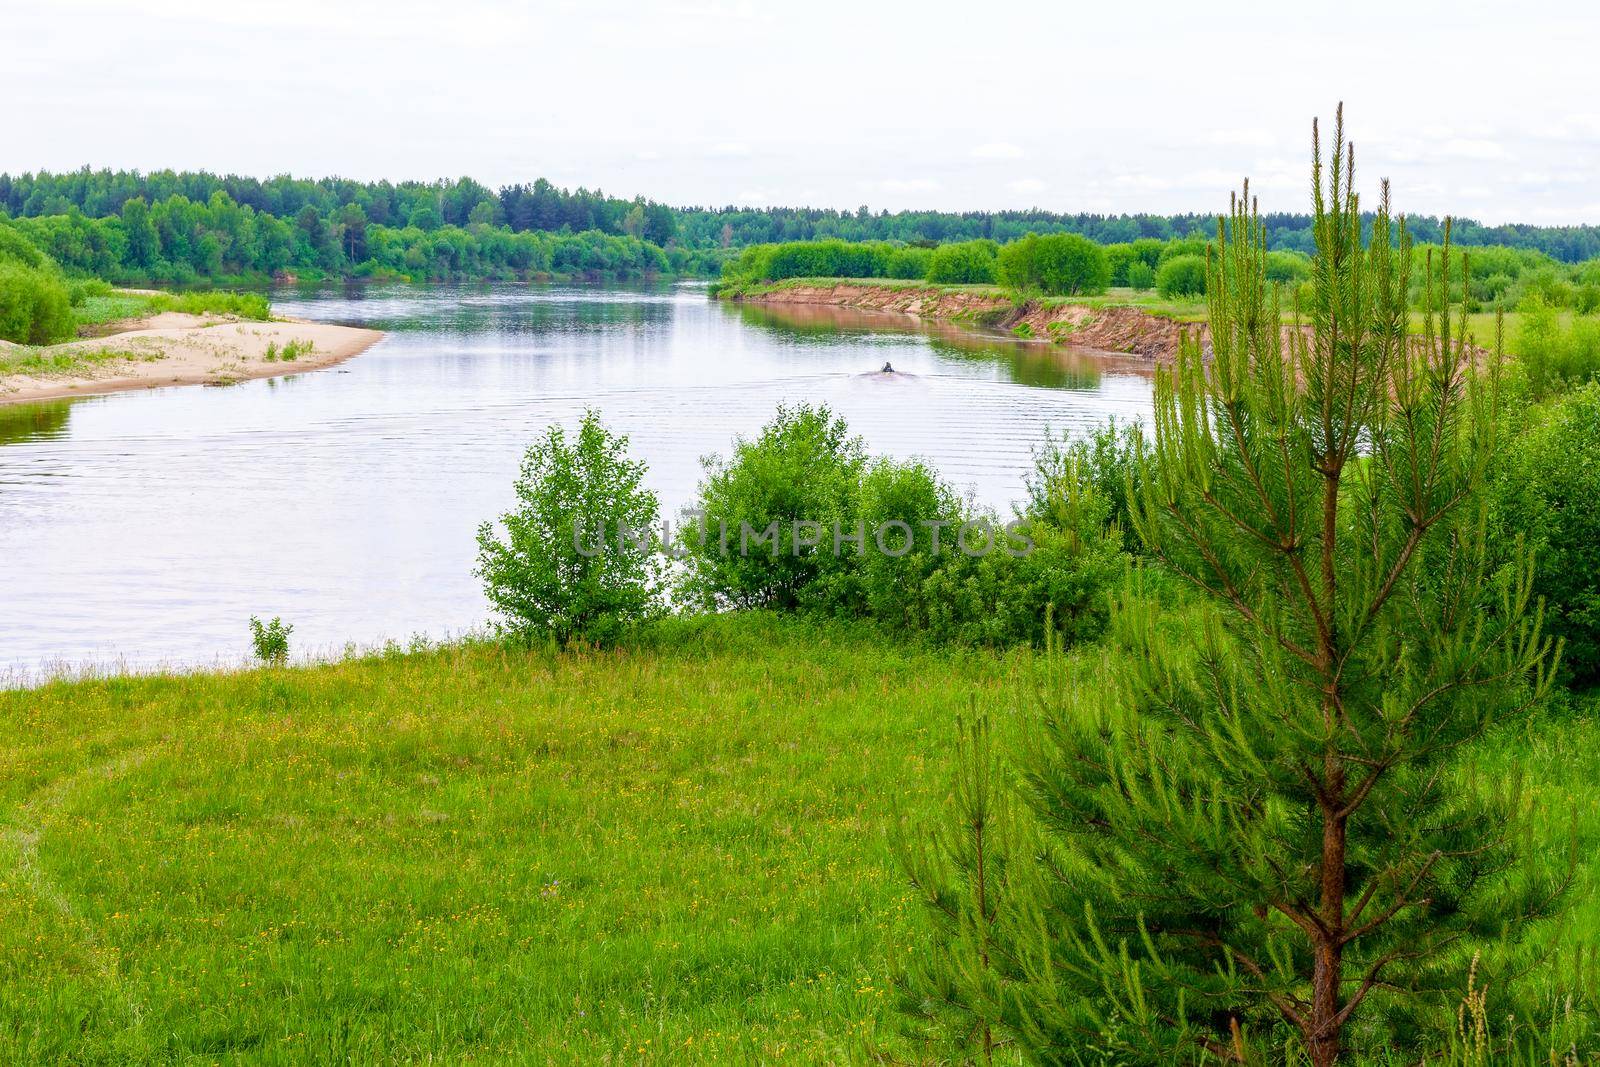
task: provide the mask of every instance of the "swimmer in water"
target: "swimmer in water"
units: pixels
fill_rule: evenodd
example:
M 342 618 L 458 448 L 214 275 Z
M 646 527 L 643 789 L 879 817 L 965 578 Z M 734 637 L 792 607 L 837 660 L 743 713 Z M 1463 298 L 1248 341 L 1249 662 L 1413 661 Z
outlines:
M 883 366 L 880 373 L 889 374 L 895 373 L 891 363 L 886 361 Z

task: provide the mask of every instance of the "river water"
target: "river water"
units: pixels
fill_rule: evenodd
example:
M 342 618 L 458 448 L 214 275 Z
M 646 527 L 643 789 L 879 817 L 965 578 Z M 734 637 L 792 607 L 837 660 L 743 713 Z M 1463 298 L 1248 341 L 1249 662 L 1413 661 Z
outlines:
M 248 652 L 247 617 L 279 615 L 293 624 L 295 653 L 321 654 L 424 634 L 440 639 L 482 625 L 487 610 L 471 574 L 475 527 L 508 507 L 521 450 L 546 426 L 596 408 L 612 429 L 627 433 L 669 515 L 692 501 L 703 455 L 727 451 L 736 434 L 755 434 L 780 402 L 824 402 L 843 415 L 874 453 L 926 459 L 958 488 L 1004 514 L 1020 496 L 1032 449 L 1050 432 L 1080 433 L 1107 418 L 1146 420 L 1152 402 L 1150 377 L 1128 361 L 869 313 L 724 305 L 689 284 L 651 288 L 556 286 L 457 289 L 394 287 L 275 294 L 277 313 L 389 330 L 380 344 L 337 368 L 219 388 L 180 387 L 0 408 L 0 674 L 14 681 L 62 669 L 239 663 Z M 871 374 L 887 360 L 900 373 L 888 379 Z

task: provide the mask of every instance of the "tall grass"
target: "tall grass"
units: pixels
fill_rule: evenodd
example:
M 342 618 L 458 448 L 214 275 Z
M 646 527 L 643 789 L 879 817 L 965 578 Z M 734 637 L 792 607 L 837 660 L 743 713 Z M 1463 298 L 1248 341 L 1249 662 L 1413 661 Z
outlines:
M 974 696 L 1012 726 L 1039 679 L 1033 656 L 926 649 L 866 628 L 751 615 L 666 623 L 617 652 L 560 654 L 471 644 L 370 656 L 322 666 L 161 677 L 108 677 L 0 694 L 0 1062 L 315 1062 L 910 1062 L 926 1056 L 896 1012 L 892 981 L 904 957 L 925 943 L 924 918 L 893 857 L 886 831 L 903 819 L 926 827 L 948 786 L 956 717 Z M 1491 781 L 1524 768 L 1562 861 L 1575 812 L 1583 856 L 1600 846 L 1600 724 L 1583 704 L 1492 738 L 1468 757 L 1463 771 Z M 1508 1012 L 1585 997 L 1583 954 L 1600 941 L 1600 882 L 1585 868 L 1570 918 L 1544 935 L 1560 965 L 1523 991 L 1487 990 L 1488 1045 L 1480 1045 L 1467 1015 L 1455 1062 L 1474 1063 L 1477 1048 L 1506 1049 Z M 1515 1024 L 1526 1054 L 1547 1063 L 1550 1013 Z
M 957 710 L 969 697 L 1005 702 L 1027 660 L 886 645 L 876 632 L 748 617 L 672 626 L 627 651 L 565 655 L 465 646 L 309 668 L 61 683 L 0 696 L 0 1062 L 300 1061 L 509 1060 L 540 1062 L 840 1062 L 902 1048 L 889 985 L 895 957 L 914 940 L 913 909 L 881 833 L 897 816 L 930 808 Z

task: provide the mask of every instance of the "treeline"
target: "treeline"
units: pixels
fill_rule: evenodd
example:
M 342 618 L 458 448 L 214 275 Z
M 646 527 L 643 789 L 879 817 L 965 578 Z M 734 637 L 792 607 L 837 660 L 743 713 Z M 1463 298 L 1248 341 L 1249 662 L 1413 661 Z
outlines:
M 150 205 L 176 196 L 207 203 L 220 191 L 240 206 L 282 218 L 297 217 L 307 206 L 327 220 L 355 206 L 369 223 L 387 227 L 504 226 L 515 232 L 598 232 L 642 239 L 661 246 L 705 250 L 824 238 L 930 245 L 979 239 L 1005 244 L 1030 234 L 1075 233 L 1105 245 L 1209 235 L 1215 216 L 1196 214 L 1065 214 L 1034 209 L 992 212 L 884 211 L 803 208 L 673 207 L 640 197 L 628 200 L 581 187 L 570 191 L 543 180 L 491 189 L 469 178 L 423 182 L 359 182 L 347 179 L 257 178 L 201 172 L 83 170 L 67 173 L 0 174 L 0 208 L 19 218 L 68 214 L 73 208 L 97 218 L 119 213 L 126 200 L 142 197 Z M 1463 246 L 1495 245 L 1540 252 L 1565 264 L 1600 257 L 1600 226 L 1487 225 L 1458 218 L 1453 239 Z M 1279 212 L 1261 216 L 1272 249 L 1310 253 L 1314 247 L 1310 216 Z M 1443 221 L 1429 215 L 1408 219 L 1413 237 L 1424 244 L 1443 240 Z M 1370 215 L 1363 226 L 1370 235 Z
M 288 219 L 238 202 L 220 189 L 201 202 L 177 192 L 150 204 L 140 196 L 123 201 L 116 214 L 96 217 L 72 207 L 62 214 L 17 217 L 12 224 L 65 270 L 121 282 L 144 281 L 179 284 L 252 280 L 285 275 L 304 277 L 365 277 L 419 280 L 502 279 L 536 276 L 621 279 L 671 273 L 705 273 L 702 257 L 678 247 L 670 252 L 643 238 L 591 229 L 578 232 L 516 231 L 486 222 L 386 225 L 374 222 L 355 204 L 326 215 L 308 203 Z
M 859 242 L 831 239 L 757 245 L 746 248 L 722 267 L 723 285 L 735 287 L 811 277 L 904 279 L 939 284 L 995 284 L 1023 293 L 1036 292 L 1048 295 L 1094 295 L 1115 287 L 1157 292 L 1166 299 L 1197 299 L 1206 293 L 1206 254 L 1213 241 L 1199 235 L 1161 240 L 1150 238 L 1100 245 L 1078 235 L 1029 233 L 1005 245 L 986 239 L 948 243 L 932 248 L 879 241 Z M 1585 316 L 1600 310 L 1600 257 L 1569 265 L 1541 252 L 1500 246 L 1466 247 L 1467 277 L 1451 276 L 1448 297 L 1471 311 L 1541 307 L 1569 310 Z M 1293 291 L 1309 284 L 1312 258 L 1296 250 L 1273 250 L 1266 255 L 1267 280 Z M 1443 244 L 1413 244 L 1410 301 L 1418 309 L 1426 305 L 1425 268 L 1428 257 L 1442 255 Z M 1447 297 L 1442 287 L 1434 295 L 1436 307 Z

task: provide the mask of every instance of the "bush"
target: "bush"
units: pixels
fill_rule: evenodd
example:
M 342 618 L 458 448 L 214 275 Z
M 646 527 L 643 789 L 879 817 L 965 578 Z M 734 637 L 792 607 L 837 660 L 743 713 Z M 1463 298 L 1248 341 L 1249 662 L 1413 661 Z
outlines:
M 1127 273 L 1127 283 L 1130 288 L 1136 291 L 1147 291 L 1155 287 L 1156 281 L 1156 270 L 1147 264 L 1138 261 L 1128 264 Z
M 272 618 L 270 622 L 263 624 L 257 616 L 251 616 L 248 623 L 251 634 L 252 646 L 255 655 L 260 662 L 268 666 L 282 666 L 287 660 L 289 653 L 289 637 L 295 627 L 283 623 L 279 617 Z
M 1302 253 L 1289 251 L 1274 251 L 1267 254 L 1265 273 L 1267 280 L 1290 289 L 1310 279 L 1312 267 L 1310 258 Z
M 1567 642 L 1562 665 L 1576 685 L 1600 683 L 1600 383 L 1591 383 L 1564 399 L 1543 419 L 1511 445 L 1505 466 L 1496 477 L 1490 499 L 1500 545 L 1509 545 L 1519 533 L 1535 551 L 1535 593 L 1545 598 L 1549 629 Z
M 867 469 L 859 490 L 859 513 L 865 533 L 872 538 L 860 560 L 859 581 L 865 613 L 892 625 L 919 629 L 927 624 L 927 610 L 923 598 L 923 585 L 948 553 L 963 517 L 959 496 L 924 463 L 878 460 Z
M 68 283 L 69 304 L 75 308 L 81 307 L 89 298 L 108 297 L 113 291 L 111 285 L 101 279 L 94 278 L 90 279 L 77 279 Z
M 783 407 L 755 440 L 737 439 L 729 462 L 708 458 L 697 507 L 687 517 L 680 543 L 687 562 L 682 589 L 687 598 L 711 606 L 789 608 L 833 602 L 849 595 L 841 589 L 854 563 L 851 550 L 836 552 L 833 537 L 834 524 L 847 533 L 857 525 L 858 488 L 866 463 L 863 445 L 827 407 Z
M 884 276 L 896 279 L 919 280 L 925 278 L 934 253 L 931 249 L 920 247 L 904 247 L 894 249 L 888 253 L 886 262 Z
M 1183 255 L 1167 260 L 1159 269 L 1156 280 L 1156 288 L 1163 298 L 1190 298 L 1204 295 L 1206 291 L 1206 259 L 1199 255 Z
M 1525 368 L 1529 390 L 1535 399 L 1541 399 L 1551 392 L 1592 380 L 1600 375 L 1600 322 L 1578 317 L 1569 326 L 1563 327 L 1557 309 L 1551 304 L 1535 295 L 1524 300 L 1521 305 L 1522 323 L 1516 340 L 1516 350 Z
M 1078 295 L 1103 293 L 1110 283 L 1111 267 L 1105 249 L 1078 234 L 1054 234 L 1043 236 L 1031 234 L 1002 248 L 999 255 L 998 272 L 1001 283 L 1021 291 L 1038 290 L 1050 295 Z
M 1142 429 L 1136 424 L 1120 425 L 1113 419 L 1093 429 L 1087 437 L 1074 440 L 1047 436 L 1043 445 L 1034 450 L 1032 470 L 1023 479 L 1027 493 L 1025 516 L 1061 525 L 1081 521 L 1076 513 L 1087 507 L 1103 529 L 1115 528 L 1119 542 L 1130 548 L 1139 547 L 1129 508 L 1129 489 L 1137 493 L 1141 487 L 1139 455 L 1143 442 Z
M 52 270 L 35 268 L 14 261 L 0 261 L 0 339 L 27 345 L 47 345 L 72 337 L 76 330 L 67 286 Z
M 997 246 L 992 241 L 978 240 L 941 245 L 932 252 L 925 280 L 935 284 L 992 284 L 997 281 L 996 264 Z
M 506 631 L 525 640 L 547 637 L 561 643 L 579 640 L 605 645 L 613 642 L 631 626 L 656 610 L 660 563 L 650 539 L 659 514 L 656 495 L 642 487 L 645 464 L 627 458 L 627 437 L 610 433 L 592 410 L 584 415 L 575 441 L 570 442 L 562 426 L 553 426 L 525 452 L 515 490 L 520 506 L 500 519 L 507 537 L 501 541 L 492 522 L 479 527 L 477 574 Z
M 230 315 L 263 322 L 270 318 L 270 304 L 266 297 L 257 293 L 242 293 L 227 291 L 198 291 L 176 294 L 163 294 L 152 299 L 151 311 L 172 311 L 196 315 Z
M 1065 645 L 1095 638 L 1104 630 L 1108 606 L 1107 589 L 1123 571 L 1125 557 L 1118 541 L 1104 532 L 1097 518 L 1078 526 L 1061 527 L 1044 520 L 1026 519 L 1012 526 L 1010 535 L 997 534 L 995 549 L 984 554 L 947 553 L 922 589 L 929 635 L 936 640 L 965 645 L 1043 644 L 1048 632 Z

